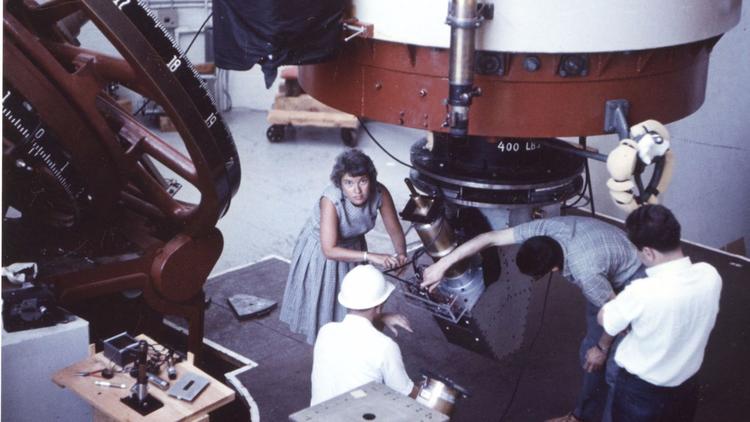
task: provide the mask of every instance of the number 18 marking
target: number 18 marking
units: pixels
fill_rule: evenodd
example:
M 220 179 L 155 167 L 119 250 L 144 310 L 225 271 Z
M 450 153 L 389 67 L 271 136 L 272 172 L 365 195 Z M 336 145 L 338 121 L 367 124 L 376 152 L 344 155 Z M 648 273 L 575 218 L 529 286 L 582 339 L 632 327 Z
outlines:
M 180 66 L 183 62 L 176 56 L 178 55 L 174 55 L 172 59 L 167 63 L 167 66 L 171 72 L 175 72 Z

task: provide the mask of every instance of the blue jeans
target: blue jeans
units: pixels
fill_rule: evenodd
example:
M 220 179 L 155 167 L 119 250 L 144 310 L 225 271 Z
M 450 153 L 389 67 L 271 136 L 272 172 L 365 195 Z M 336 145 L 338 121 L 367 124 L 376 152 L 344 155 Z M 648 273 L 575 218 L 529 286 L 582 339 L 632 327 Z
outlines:
M 649 383 L 621 368 L 616 381 L 617 388 L 614 395 L 612 414 L 613 422 L 690 422 L 694 418 L 697 402 L 697 383 L 694 376 L 676 387 L 661 387 Z
M 583 373 L 583 381 L 581 389 L 573 415 L 587 422 L 597 421 L 598 415 L 602 414 L 602 421 L 611 422 L 610 414 L 613 397 L 613 387 L 620 369 L 614 361 L 614 354 L 621 339 L 621 335 L 613 343 L 610 349 L 604 370 Z M 586 334 L 580 346 L 579 351 L 580 366 L 582 368 L 586 360 L 586 352 L 597 344 L 603 333 L 603 329 L 596 320 L 599 308 L 587 302 L 586 311 L 586 323 L 587 327 Z
M 616 350 L 622 340 L 623 336 L 619 335 L 615 339 L 610 348 L 604 371 L 597 371 L 589 373 L 584 371 L 583 378 L 583 383 L 573 415 L 587 422 L 597 421 L 597 415 L 602 414 L 601 421 L 612 422 L 611 413 L 615 389 L 615 383 L 620 369 L 614 360 Z M 597 316 L 600 309 L 587 301 L 586 312 L 586 334 L 579 348 L 580 366 L 584 367 L 586 352 L 597 344 L 603 333 L 603 327 L 598 324 Z M 645 268 L 642 264 L 637 271 L 622 285 L 623 290 L 632 280 L 646 277 Z

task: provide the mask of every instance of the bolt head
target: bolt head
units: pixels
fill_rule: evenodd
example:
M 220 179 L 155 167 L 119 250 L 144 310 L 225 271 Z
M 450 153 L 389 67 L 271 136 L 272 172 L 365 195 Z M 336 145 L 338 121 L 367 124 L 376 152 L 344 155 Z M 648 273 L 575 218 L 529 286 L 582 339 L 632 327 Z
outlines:
M 541 67 L 541 63 L 539 58 L 536 56 L 527 56 L 524 60 L 523 65 L 524 69 L 528 71 L 529 72 L 533 72 L 537 71 Z

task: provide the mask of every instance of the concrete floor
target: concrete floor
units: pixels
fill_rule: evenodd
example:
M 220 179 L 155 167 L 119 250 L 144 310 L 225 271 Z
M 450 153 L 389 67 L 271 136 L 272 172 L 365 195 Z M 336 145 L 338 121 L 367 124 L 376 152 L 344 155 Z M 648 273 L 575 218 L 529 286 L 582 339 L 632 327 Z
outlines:
M 336 129 L 296 128 L 296 136 L 274 145 L 266 140 L 265 112 L 238 109 L 225 114 L 237 145 L 243 170 L 242 184 L 227 214 L 218 224 L 225 237 L 224 251 L 212 274 L 216 274 L 259 261 L 268 256 L 289 257 L 298 234 L 325 185 L 335 156 L 345 149 Z M 575 363 L 577 345 L 583 333 L 582 320 L 583 302 L 573 287 L 562 281 L 553 288 L 545 326 L 532 356 L 516 355 L 498 364 L 448 344 L 429 318 L 417 323 L 425 327 L 422 332 L 400 339 L 410 375 L 418 377 L 419 365 L 431 364 L 460 379 L 467 374 L 475 374 L 478 387 L 482 389 L 483 402 L 473 401 L 476 409 L 462 410 L 460 420 L 496 420 L 507 402 L 521 366 L 529 365 L 507 421 L 542 420 L 571 410 L 580 375 Z M 744 304 L 749 292 L 747 263 L 692 247 L 690 252 L 717 266 L 726 280 L 719 323 L 710 344 L 703 371 L 702 401 L 697 421 L 740 420 L 749 409 L 750 392 L 743 381 L 750 369 L 743 358 L 750 353 L 750 322 Z M 263 420 L 282 420 L 307 400 L 309 376 L 305 369 L 311 359 L 311 348 L 277 321 L 276 311 L 258 323 L 264 328 L 248 338 L 245 331 L 234 331 L 220 321 L 207 322 L 207 337 L 211 337 L 210 325 L 215 324 L 220 336 L 235 344 L 243 336 L 252 351 L 247 357 L 273 370 L 262 378 L 259 371 L 250 374 L 246 386 L 258 396 L 258 406 L 266 416 Z M 409 170 L 392 160 L 360 131 L 359 148 L 372 157 L 379 171 L 379 178 L 391 191 L 399 211 L 409 197 L 403 181 Z M 371 132 L 395 157 L 408 162 L 410 145 L 423 136 L 423 132 L 379 123 L 368 123 Z M 390 243 L 380 221 L 367 238 L 372 250 L 391 251 Z M 278 289 L 279 281 L 264 280 L 260 277 L 258 290 Z M 530 309 L 529 320 L 538 319 L 539 294 Z M 283 353 L 273 353 L 274 344 L 288 344 Z M 215 307 L 213 312 L 224 313 L 223 322 L 231 318 L 231 314 Z M 407 241 L 416 242 L 415 233 L 410 233 Z
M 242 182 L 228 212 L 218 225 L 224 235 L 225 241 L 224 251 L 212 273 L 216 273 L 259 260 L 269 254 L 289 258 L 296 238 L 326 184 L 336 156 L 347 148 L 340 139 L 338 128 L 297 127 L 295 136 L 278 143 L 270 143 L 266 138 L 266 113 L 244 109 L 236 109 L 224 115 L 236 143 L 242 166 Z M 388 187 L 399 212 L 408 200 L 408 191 L 403 181 L 410 170 L 391 159 L 360 130 L 358 147 L 372 158 L 378 170 L 378 180 Z M 372 122 L 366 124 L 378 141 L 400 160 L 409 162 L 409 149 L 412 143 L 424 136 L 423 131 Z M 393 251 L 380 218 L 376 227 L 367 237 L 371 250 Z M 418 238 L 412 232 L 407 241 L 414 241 Z
M 309 402 L 309 376 L 313 349 L 298 335 L 293 335 L 278 319 L 278 310 L 259 320 L 239 322 L 225 304 L 228 294 L 245 293 L 280 299 L 286 274 L 286 264 L 297 236 L 326 184 L 335 156 L 345 149 L 337 129 L 297 128 L 295 137 L 276 144 L 267 142 L 265 112 L 238 109 L 225 114 L 239 152 L 243 173 L 241 186 L 226 216 L 218 224 L 225 237 L 224 251 L 205 288 L 213 303 L 206 314 L 206 337 L 254 361 L 259 365 L 237 377 L 254 398 L 262 421 L 282 421 Z M 388 305 L 408 314 L 417 332 L 397 338 L 411 378 L 418 379 L 422 367 L 452 378 L 475 393 L 457 406 L 454 421 L 496 421 L 510 402 L 519 374 L 523 373 L 506 421 L 539 421 L 571 411 L 581 378 L 577 362 L 577 346 L 583 334 L 583 300 L 575 287 L 561 280 L 552 280 L 544 322 L 540 327 L 544 290 L 535 288 L 529 308 L 528 321 L 521 352 L 497 362 L 448 343 L 429 315 L 413 309 L 397 298 Z M 750 314 L 745 310 L 750 297 L 747 283 L 750 278 L 747 262 L 691 246 L 689 253 L 718 267 L 725 281 L 719 318 L 700 374 L 701 400 L 696 421 L 745 420 L 750 408 L 750 385 L 745 382 L 750 369 Z M 93 311 L 92 340 L 105 337 L 104 332 L 141 332 L 159 324 L 141 304 L 126 302 L 127 309 L 114 316 L 111 303 L 100 298 L 93 302 Z M 400 211 L 409 196 L 403 181 L 409 170 L 393 161 L 360 131 L 359 147 L 372 158 L 379 171 L 379 180 L 389 188 Z M 377 123 L 367 123 L 371 131 L 384 146 L 399 159 L 409 162 L 409 146 L 423 136 L 423 132 Z M 391 251 L 390 242 L 380 221 L 367 237 L 371 250 Z M 214 415 L 213 420 L 243 420 L 242 412 Z M 130 326 L 123 326 L 125 315 L 138 316 Z M 530 352 L 529 343 L 539 328 L 539 338 Z M 416 246 L 418 237 L 411 232 L 406 240 Z M 233 281 L 224 283 L 227 274 L 235 274 Z M 188 188 L 181 195 L 193 195 Z M 170 140 L 175 134 L 164 134 Z

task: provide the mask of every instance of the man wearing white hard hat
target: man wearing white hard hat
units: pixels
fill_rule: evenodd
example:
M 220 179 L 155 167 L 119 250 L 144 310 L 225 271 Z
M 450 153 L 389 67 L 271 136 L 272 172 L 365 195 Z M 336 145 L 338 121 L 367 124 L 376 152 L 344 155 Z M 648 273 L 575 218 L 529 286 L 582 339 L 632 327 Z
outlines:
M 399 347 L 392 339 L 381 332 L 373 325 L 381 322 L 387 326 L 396 334 L 396 325 L 411 331 L 408 321 L 401 315 L 382 313 L 382 307 L 395 288 L 393 284 L 386 281 L 382 273 L 372 265 L 361 265 L 354 268 L 344 277 L 337 301 L 347 309 L 347 316 L 340 322 L 331 322 L 321 328 L 315 343 L 313 365 L 311 378 L 312 386 L 311 406 L 327 400 L 372 381 L 380 382 L 405 395 L 416 396 L 416 386 L 406 373 Z

